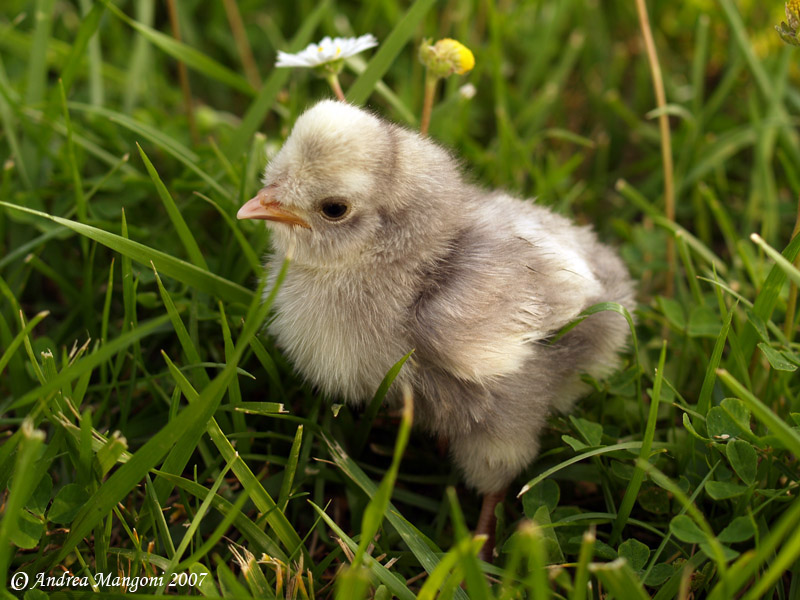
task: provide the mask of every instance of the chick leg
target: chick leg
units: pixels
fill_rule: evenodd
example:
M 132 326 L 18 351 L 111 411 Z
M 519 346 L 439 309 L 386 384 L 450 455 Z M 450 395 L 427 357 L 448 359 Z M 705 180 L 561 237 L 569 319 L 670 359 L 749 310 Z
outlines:
M 495 511 L 496 505 L 504 499 L 510 482 L 534 459 L 538 451 L 538 423 L 515 423 L 509 420 L 501 430 L 474 429 L 466 435 L 454 436 L 450 441 L 450 448 L 453 459 L 463 473 L 466 483 L 483 495 L 483 504 L 475 533 L 488 535 L 488 539 L 481 551 L 480 558 L 491 562 L 494 548 L 496 524 Z
M 504 500 L 507 492 L 507 488 L 498 492 L 488 493 L 483 496 L 482 506 L 475 532 L 476 535 L 486 535 L 487 539 L 480 551 L 479 556 L 480 559 L 490 563 L 493 561 L 497 520 L 495 510 L 498 504 Z
M 446 457 L 448 453 L 449 445 L 449 441 L 447 436 L 441 433 L 436 440 L 436 448 L 439 455 L 442 458 Z

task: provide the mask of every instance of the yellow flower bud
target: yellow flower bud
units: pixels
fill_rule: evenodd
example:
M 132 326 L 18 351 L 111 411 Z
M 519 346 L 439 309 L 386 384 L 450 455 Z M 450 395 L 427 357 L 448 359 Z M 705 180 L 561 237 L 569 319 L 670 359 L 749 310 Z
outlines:
M 428 68 L 430 73 L 437 77 L 446 77 L 453 73 L 460 74 L 466 73 L 474 67 L 475 61 L 473 53 L 465 46 L 456 40 L 449 38 L 445 38 L 431 45 L 431 40 L 424 40 L 420 47 L 419 54 L 420 61 Z
M 436 46 L 440 56 L 451 64 L 454 72 L 458 74 L 463 74 L 473 69 L 475 64 L 474 54 L 465 46 L 456 40 L 449 38 L 445 38 L 437 42 Z M 800 4 L 800 0 L 794 0 L 795 3 Z
M 785 5 L 785 12 L 788 23 L 783 22 L 775 28 L 784 42 L 796 46 L 800 45 L 800 39 L 798 39 L 798 29 L 800 29 L 800 0 L 789 0 Z
M 791 28 L 796 30 L 800 25 L 800 0 L 790 0 L 785 3 L 785 12 L 788 23 Z

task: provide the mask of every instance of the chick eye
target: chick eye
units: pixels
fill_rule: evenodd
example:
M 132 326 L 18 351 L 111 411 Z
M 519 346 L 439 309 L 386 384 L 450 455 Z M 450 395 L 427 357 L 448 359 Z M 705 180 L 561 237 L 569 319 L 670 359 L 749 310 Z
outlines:
M 320 210 L 325 218 L 332 221 L 338 221 L 345 217 L 349 211 L 349 205 L 342 200 L 337 198 L 323 200 Z

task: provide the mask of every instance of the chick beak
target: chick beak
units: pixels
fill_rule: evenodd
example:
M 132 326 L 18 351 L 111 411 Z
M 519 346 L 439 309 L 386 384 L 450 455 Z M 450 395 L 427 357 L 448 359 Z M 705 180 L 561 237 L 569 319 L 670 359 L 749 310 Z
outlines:
M 237 214 L 237 218 L 241 220 L 245 219 L 268 220 L 298 226 L 309 229 L 311 228 L 307 222 L 295 213 L 285 208 L 275 197 L 275 189 L 272 185 L 263 188 L 251 199 L 240 208 Z

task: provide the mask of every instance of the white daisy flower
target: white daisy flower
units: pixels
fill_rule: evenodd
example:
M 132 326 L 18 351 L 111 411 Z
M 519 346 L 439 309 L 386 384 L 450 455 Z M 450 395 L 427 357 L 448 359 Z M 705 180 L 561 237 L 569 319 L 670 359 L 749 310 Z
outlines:
M 366 34 L 356 38 L 325 37 L 318 43 L 309 44 L 304 50 L 293 54 L 279 51 L 277 60 L 276 67 L 302 67 L 309 68 L 318 67 L 335 61 L 342 60 L 378 45 L 377 39 L 371 34 Z

